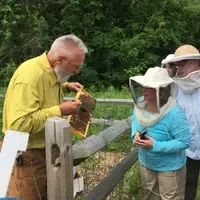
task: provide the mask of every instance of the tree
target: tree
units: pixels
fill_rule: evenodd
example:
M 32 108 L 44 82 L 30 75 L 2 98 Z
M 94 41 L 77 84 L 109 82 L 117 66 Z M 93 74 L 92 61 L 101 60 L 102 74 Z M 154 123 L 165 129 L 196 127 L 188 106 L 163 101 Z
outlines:
M 173 53 L 178 46 L 184 43 L 194 44 L 197 48 L 200 44 L 198 35 L 199 27 L 200 4 L 199 0 L 126 0 L 122 1 L 116 0 L 87 0 L 83 1 L 77 0 L 68 0 L 70 1 L 59 0 L 55 1 L 51 0 L 46 1 L 42 0 L 8 0 L 4 2 L 0 2 L 0 17 L 1 21 L 0 28 L 0 42 L 1 40 L 0 56 L 1 66 L 0 71 L 1 85 L 7 85 L 8 81 L 14 70 L 20 63 L 27 59 L 38 55 L 49 48 L 54 39 L 62 34 L 74 33 L 85 41 L 90 51 L 86 59 L 82 74 L 74 78 L 80 81 L 86 86 L 94 85 L 98 87 L 112 85 L 118 87 L 128 83 L 128 77 L 145 72 L 147 68 L 154 66 L 159 66 L 162 59 L 169 53 Z

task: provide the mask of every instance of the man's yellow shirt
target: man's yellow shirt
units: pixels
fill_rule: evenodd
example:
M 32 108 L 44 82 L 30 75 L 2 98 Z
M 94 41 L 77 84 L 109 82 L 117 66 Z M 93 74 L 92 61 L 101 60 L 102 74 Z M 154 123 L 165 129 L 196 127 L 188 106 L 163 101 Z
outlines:
M 59 104 L 63 101 L 62 85 L 58 82 L 55 74 L 49 63 L 45 52 L 40 56 L 29 60 L 21 64 L 16 71 L 13 76 L 10 82 L 6 93 L 3 111 L 3 134 L 7 130 L 14 130 L 18 131 L 27 132 L 30 134 L 29 138 L 29 142 L 28 149 L 39 148 L 45 148 L 45 123 L 48 118 L 55 117 L 61 117 L 61 113 L 59 108 Z

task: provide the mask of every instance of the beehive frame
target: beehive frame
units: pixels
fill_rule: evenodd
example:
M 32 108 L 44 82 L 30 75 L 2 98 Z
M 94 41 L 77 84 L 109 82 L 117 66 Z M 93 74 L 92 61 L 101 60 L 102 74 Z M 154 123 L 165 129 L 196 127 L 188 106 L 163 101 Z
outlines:
M 72 127 L 72 133 L 76 134 L 77 135 L 83 137 L 81 138 L 86 138 L 87 136 L 88 131 L 89 127 L 89 126 L 91 122 L 92 113 L 90 113 L 86 111 L 83 113 L 87 112 L 88 116 L 89 114 L 89 119 L 85 128 L 85 129 L 84 133 L 76 129 L 71 125 Z M 96 102 L 96 100 L 87 92 L 83 89 L 81 89 L 80 91 L 79 89 L 79 93 L 78 91 L 75 98 L 76 100 L 80 100 L 80 96 L 82 95 L 86 95 L 90 97 L 93 101 L 93 102 L 89 102 L 92 104 L 93 103 L 93 106 L 95 106 Z M 69 122 L 69 124 L 72 119 L 73 115 L 69 115 L 67 119 Z M 81 110 L 77 113 L 80 114 L 81 114 Z

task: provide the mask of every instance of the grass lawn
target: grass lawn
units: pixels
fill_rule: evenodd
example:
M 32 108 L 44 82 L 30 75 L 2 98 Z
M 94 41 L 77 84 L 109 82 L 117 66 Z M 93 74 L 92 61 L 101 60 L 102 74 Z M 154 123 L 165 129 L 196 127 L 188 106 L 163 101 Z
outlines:
M 130 151 L 133 146 L 130 140 L 130 131 L 128 131 L 112 142 L 105 147 L 102 151 L 95 155 L 90 158 L 81 165 L 81 174 L 83 174 L 86 180 L 87 186 L 86 191 L 90 190 L 107 174 L 109 170 L 117 164 L 123 157 L 126 153 Z M 114 191 L 108 199 L 119 200 L 143 200 L 142 193 L 139 171 L 138 161 L 126 174 L 121 183 L 116 187 Z M 133 106 L 127 105 L 121 105 L 97 104 L 93 116 L 94 118 L 98 118 L 105 119 L 108 117 L 112 119 L 118 120 L 126 118 L 132 115 Z M 112 87 L 108 87 L 106 91 L 102 91 L 98 92 L 93 89 L 86 90 L 91 93 L 93 97 L 98 98 L 112 98 L 131 99 L 129 89 L 125 88 L 120 91 L 117 90 Z M 95 125 L 91 124 L 89 130 L 88 135 L 92 135 L 96 134 L 100 131 L 108 127 L 107 125 Z M 2 109 L 5 92 L 5 88 L 0 88 L 0 112 L 2 116 Z M 73 144 L 81 140 L 82 139 L 77 136 L 73 135 Z M 197 195 L 197 199 L 200 199 L 200 188 L 198 188 Z M 0 118 L 0 128 L 2 128 L 2 118 Z M 84 199 L 80 195 L 77 199 Z M 71 96 L 75 96 L 75 94 L 68 94 Z

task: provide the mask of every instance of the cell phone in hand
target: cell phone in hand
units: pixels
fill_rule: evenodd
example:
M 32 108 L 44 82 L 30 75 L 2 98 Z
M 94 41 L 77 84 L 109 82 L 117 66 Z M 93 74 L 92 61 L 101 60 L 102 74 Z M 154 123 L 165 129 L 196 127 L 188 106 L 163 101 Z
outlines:
M 142 131 L 138 131 L 140 139 L 143 140 L 148 140 L 147 136 L 146 138 L 147 132 L 147 130 L 145 129 L 140 130 Z

